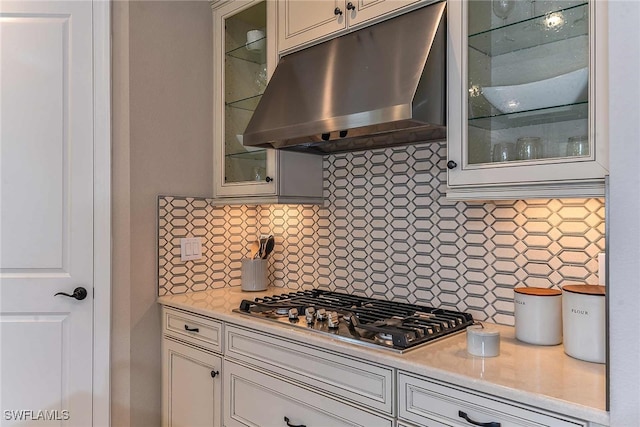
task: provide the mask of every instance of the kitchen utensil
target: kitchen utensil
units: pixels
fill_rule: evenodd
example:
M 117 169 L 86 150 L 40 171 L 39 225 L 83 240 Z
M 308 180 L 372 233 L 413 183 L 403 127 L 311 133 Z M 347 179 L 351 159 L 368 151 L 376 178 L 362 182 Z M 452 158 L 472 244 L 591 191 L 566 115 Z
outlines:
M 273 250 L 275 245 L 275 241 L 273 235 L 271 235 L 266 239 L 264 254 L 263 253 L 262 259 L 266 259 Z
M 605 291 L 605 287 L 598 285 L 568 285 L 563 287 L 563 297 L 562 301 L 563 311 L 563 321 L 564 349 L 565 353 L 572 357 L 591 362 L 606 363 Z
M 264 255 L 267 238 L 265 237 L 261 237 L 259 240 L 259 249 L 258 253 L 256 257 L 258 259 L 262 259 Z
M 241 276 L 241 287 L 243 291 L 261 291 L 266 289 L 268 284 L 267 277 L 268 277 L 267 270 L 268 264 L 266 260 L 260 259 L 242 259 Z
M 556 345 L 562 343 L 562 294 L 561 290 L 533 287 L 514 288 L 515 296 L 514 300 L 515 304 L 515 328 L 516 338 L 521 341 L 538 345 Z
M 542 150 L 541 139 L 538 137 L 522 137 L 517 140 L 516 148 L 517 160 L 526 160 L 537 159 L 542 157 Z
M 260 245 L 258 241 L 257 240 L 253 242 L 251 248 L 250 257 L 251 259 L 255 259 L 256 258 L 259 251 L 259 247 Z

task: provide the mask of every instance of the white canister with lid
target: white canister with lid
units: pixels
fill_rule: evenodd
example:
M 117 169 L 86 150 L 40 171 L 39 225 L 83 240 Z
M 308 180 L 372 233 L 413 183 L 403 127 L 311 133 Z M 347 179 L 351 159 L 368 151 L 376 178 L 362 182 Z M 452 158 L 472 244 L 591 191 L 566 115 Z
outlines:
M 553 289 L 533 287 L 514 288 L 515 295 L 514 302 L 515 330 L 517 339 L 527 343 L 539 345 L 556 345 L 561 343 L 563 338 L 562 323 L 562 292 L 557 289 Z
M 568 285 L 563 287 L 563 319 L 564 347 L 565 353 L 572 357 L 591 362 L 606 363 L 606 328 L 605 313 L 606 309 L 605 294 L 605 287 L 598 285 Z

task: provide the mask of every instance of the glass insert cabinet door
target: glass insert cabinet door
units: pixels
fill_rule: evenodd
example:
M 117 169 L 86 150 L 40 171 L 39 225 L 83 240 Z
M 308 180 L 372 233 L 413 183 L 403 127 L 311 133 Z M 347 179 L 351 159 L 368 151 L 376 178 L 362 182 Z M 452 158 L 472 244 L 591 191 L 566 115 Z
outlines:
M 275 154 L 270 150 L 243 146 L 242 135 L 265 89 L 273 64 L 274 41 L 267 25 L 268 6 L 266 1 L 234 1 L 214 10 L 214 45 L 221 49 L 214 49 L 214 87 L 216 91 L 214 110 L 214 148 L 217 154 L 214 167 L 216 196 L 231 196 L 274 193 Z
M 475 0 L 468 2 L 467 29 L 467 139 L 466 156 L 468 165 L 497 164 L 516 162 L 534 162 L 580 158 L 591 158 L 593 146 L 589 133 L 589 28 L 590 16 L 588 3 L 583 1 L 497 0 Z

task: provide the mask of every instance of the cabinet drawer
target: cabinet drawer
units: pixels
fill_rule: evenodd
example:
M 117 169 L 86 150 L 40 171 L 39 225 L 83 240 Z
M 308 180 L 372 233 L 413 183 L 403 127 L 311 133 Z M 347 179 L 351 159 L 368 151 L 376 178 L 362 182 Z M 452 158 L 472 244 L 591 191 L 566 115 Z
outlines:
M 469 426 L 474 425 L 460 416 L 460 412 L 465 413 L 473 421 L 482 423 L 499 422 L 501 427 L 537 427 L 541 426 L 566 427 L 587 426 L 586 422 L 546 412 L 536 408 L 529 408 L 492 396 L 466 392 L 456 386 L 416 377 L 400 372 L 398 376 L 399 392 L 399 404 L 398 417 L 420 425 L 437 426 Z
M 212 351 L 222 352 L 222 323 L 209 318 L 178 310 L 169 308 L 163 308 L 163 334 L 200 346 Z
M 223 368 L 224 394 L 224 423 L 225 427 L 246 426 L 286 426 L 285 416 L 292 425 L 345 427 L 350 426 L 364 426 L 368 427 L 383 426 L 391 427 L 394 421 L 342 402 L 331 397 L 277 378 L 260 371 L 229 361 L 225 359 Z
M 296 342 L 255 332 L 238 327 L 226 325 L 226 357 L 234 358 L 293 379 L 311 387 L 380 411 L 393 416 L 394 382 L 394 369 L 359 360 L 337 353 L 318 350 Z

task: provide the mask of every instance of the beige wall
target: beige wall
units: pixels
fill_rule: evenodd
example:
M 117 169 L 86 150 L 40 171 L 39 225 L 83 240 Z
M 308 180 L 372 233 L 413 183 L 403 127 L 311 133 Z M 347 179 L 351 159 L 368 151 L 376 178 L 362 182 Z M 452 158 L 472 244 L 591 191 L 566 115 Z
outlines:
M 203 196 L 212 196 L 212 80 L 212 32 L 211 11 L 208 1 L 118 1 L 113 3 L 113 256 L 112 395 L 112 425 L 121 427 L 132 426 L 156 426 L 160 424 L 160 312 L 155 300 L 157 294 L 156 231 L 157 196 L 161 194 Z

